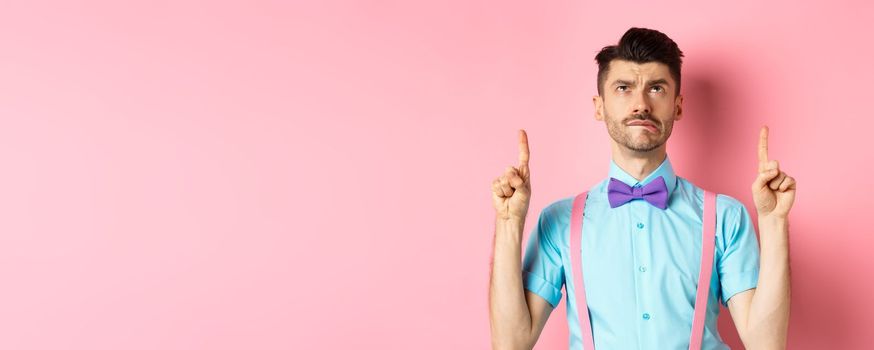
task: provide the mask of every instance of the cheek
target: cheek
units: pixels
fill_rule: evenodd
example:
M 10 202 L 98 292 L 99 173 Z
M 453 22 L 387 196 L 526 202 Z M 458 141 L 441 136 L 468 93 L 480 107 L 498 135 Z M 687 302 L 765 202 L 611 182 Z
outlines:
M 612 116 L 617 117 L 621 120 L 623 115 L 627 114 L 626 105 L 618 101 L 614 100 L 609 103 L 604 105 L 604 109 L 606 113 Z
M 654 114 L 662 117 L 667 118 L 673 119 L 674 115 L 677 112 L 676 105 L 667 101 L 663 101 L 653 105 L 653 110 Z

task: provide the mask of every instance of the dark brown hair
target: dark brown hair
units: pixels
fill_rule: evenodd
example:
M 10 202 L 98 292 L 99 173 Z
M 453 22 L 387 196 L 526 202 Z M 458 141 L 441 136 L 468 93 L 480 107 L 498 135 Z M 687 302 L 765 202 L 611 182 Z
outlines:
M 676 95 L 679 95 L 680 89 L 681 68 L 683 54 L 675 42 L 662 32 L 645 28 L 632 27 L 624 33 L 617 45 L 606 46 L 596 55 L 595 59 L 598 64 L 598 73 L 597 82 L 599 95 L 603 95 L 603 88 L 609 68 L 610 62 L 615 59 L 625 60 L 638 63 L 659 62 L 668 66 L 671 75 L 676 84 Z

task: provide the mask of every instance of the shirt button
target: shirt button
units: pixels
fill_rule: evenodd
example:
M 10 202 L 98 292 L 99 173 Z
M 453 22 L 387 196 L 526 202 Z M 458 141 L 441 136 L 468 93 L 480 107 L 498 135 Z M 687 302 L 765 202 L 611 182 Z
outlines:
M 641 266 L 639 267 L 639 271 L 644 272 L 646 272 L 647 269 L 645 268 L 647 267 Z
M 644 227 L 644 224 L 642 223 L 638 223 L 637 226 L 640 230 L 641 229 Z
M 650 314 L 646 313 L 643 314 L 643 319 L 645 320 L 649 320 L 650 318 Z

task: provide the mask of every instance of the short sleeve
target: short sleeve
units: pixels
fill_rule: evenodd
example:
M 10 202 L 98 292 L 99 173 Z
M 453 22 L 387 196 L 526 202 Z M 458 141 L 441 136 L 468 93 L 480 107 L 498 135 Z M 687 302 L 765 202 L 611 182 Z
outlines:
M 561 289 L 564 283 L 564 276 L 561 253 L 559 247 L 555 244 L 556 240 L 552 239 L 554 234 L 550 220 L 553 206 L 548 206 L 541 213 L 538 220 L 529 237 L 522 264 L 522 276 L 524 288 L 542 297 L 550 303 L 553 308 L 557 307 L 562 297 Z
M 734 198 L 728 197 L 729 206 L 724 212 L 724 217 L 722 225 L 723 251 L 718 262 L 718 270 L 721 287 L 721 303 L 727 307 L 728 300 L 737 293 L 757 287 L 759 268 L 759 246 L 753 223 L 745 206 Z

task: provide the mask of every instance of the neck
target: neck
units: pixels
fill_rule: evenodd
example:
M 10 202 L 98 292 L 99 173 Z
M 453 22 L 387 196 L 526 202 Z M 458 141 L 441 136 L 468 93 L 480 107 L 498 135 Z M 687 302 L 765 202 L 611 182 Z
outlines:
M 613 145 L 612 160 L 623 170 L 635 178 L 636 180 L 641 181 L 654 171 L 666 159 L 666 143 L 653 150 L 648 152 L 638 152 L 621 146 L 614 142 Z

